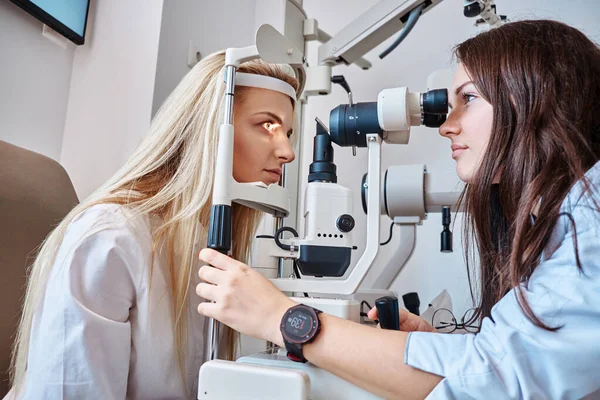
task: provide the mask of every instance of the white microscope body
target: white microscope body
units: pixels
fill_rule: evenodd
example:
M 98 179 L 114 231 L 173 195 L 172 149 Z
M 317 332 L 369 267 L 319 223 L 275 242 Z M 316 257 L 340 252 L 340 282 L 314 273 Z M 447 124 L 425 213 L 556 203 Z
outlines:
M 342 105 L 331 111 L 329 129 L 318 120 L 314 152 L 305 197 L 304 236 L 300 237 L 294 229 L 279 228 L 273 237 L 258 238 L 260 256 L 253 266 L 283 291 L 302 296 L 293 299 L 339 317 L 361 323 L 360 300 L 370 301 L 387 294 L 390 285 L 412 253 L 415 241 L 415 226 L 425 219 L 428 212 L 440 212 L 445 207 L 455 210 L 462 188 L 454 184 L 457 180 L 434 174 L 422 165 L 390 167 L 382 177 L 381 168 L 381 147 L 383 143 L 407 145 L 411 126 L 424 125 L 434 127 L 441 125 L 447 112 L 447 92 L 443 90 L 414 93 L 402 87 L 381 91 L 376 102 L 351 104 Z M 290 41 L 269 25 L 263 25 L 257 32 L 256 45 L 241 49 L 228 49 L 226 57 L 226 89 L 225 120 L 220 135 L 209 239 L 209 245 L 224 252 L 229 250 L 232 223 L 229 209 L 233 201 L 285 218 L 290 210 L 285 188 L 280 187 L 238 183 L 232 178 L 233 137 L 233 99 L 236 68 L 243 62 L 260 57 L 269 63 L 288 63 L 300 74 L 306 74 L 305 96 L 330 93 L 331 87 L 331 67 L 338 63 L 355 63 L 367 70 L 371 64 L 360 57 L 403 27 L 410 30 L 420 15 L 439 4 L 442 0 L 382 0 L 333 38 L 318 28 L 315 20 L 307 18 L 295 0 L 279 0 L 286 4 L 284 28 L 302 22 L 304 39 L 325 42 L 319 49 L 319 66 L 307 67 L 302 51 L 297 48 L 297 36 Z M 304 364 L 288 360 L 284 351 L 272 349 L 231 362 L 218 360 L 219 323 L 211 319 L 204 363 L 199 374 L 198 399 L 323 400 L 351 399 L 364 400 L 378 397 L 310 363 Z M 367 241 L 365 249 L 355 267 L 349 271 L 354 223 L 353 193 L 337 183 L 332 143 L 342 146 L 365 147 L 368 153 L 367 173 L 363 181 L 363 208 L 367 215 Z M 380 241 L 380 217 L 386 213 L 399 228 L 400 243 L 389 265 L 376 264 Z M 297 270 L 292 277 L 280 277 L 278 263 L 280 258 L 293 260 Z M 280 236 L 287 230 L 295 236 L 285 240 Z M 485 7 L 493 2 L 483 0 L 479 4 Z

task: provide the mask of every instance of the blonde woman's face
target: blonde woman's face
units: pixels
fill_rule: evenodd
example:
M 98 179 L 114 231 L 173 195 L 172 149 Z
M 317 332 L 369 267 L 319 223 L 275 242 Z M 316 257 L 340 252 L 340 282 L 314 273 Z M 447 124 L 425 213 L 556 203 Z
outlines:
M 279 183 L 283 164 L 294 161 L 295 155 L 290 143 L 294 113 L 291 100 L 287 95 L 271 90 L 245 87 L 241 101 L 236 102 L 234 109 L 234 151 L 233 176 L 237 182 L 252 182 L 261 181 L 267 184 Z

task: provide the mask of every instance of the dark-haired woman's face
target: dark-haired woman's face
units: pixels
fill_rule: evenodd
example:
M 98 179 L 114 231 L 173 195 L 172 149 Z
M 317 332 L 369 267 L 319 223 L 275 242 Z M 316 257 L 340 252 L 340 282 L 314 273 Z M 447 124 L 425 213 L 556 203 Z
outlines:
M 469 184 L 485 152 L 491 133 L 493 114 L 492 105 L 482 98 L 462 64 L 459 64 L 457 68 L 449 95 L 449 102 L 451 109 L 447 121 L 438 129 L 441 135 L 451 140 L 452 158 L 457 162 L 457 173 L 460 179 Z

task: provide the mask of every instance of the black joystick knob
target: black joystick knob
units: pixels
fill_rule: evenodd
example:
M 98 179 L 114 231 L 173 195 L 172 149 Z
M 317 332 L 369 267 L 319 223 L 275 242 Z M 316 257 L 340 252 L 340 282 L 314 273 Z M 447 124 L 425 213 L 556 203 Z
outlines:
M 385 296 L 377 299 L 375 303 L 378 312 L 378 318 L 381 329 L 395 330 L 399 330 L 399 314 L 398 301 L 397 297 L 393 296 Z

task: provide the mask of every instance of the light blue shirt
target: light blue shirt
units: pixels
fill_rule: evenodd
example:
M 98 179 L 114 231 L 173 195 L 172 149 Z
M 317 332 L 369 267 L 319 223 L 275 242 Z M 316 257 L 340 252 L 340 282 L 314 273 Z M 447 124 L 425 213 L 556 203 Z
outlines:
M 593 200 L 600 204 L 600 161 L 586 173 L 592 191 L 582 195 L 584 186 L 580 181 L 570 191 L 561 207 L 561 212 L 570 212 L 575 223 L 574 230 L 567 216 L 560 216 L 544 251 L 540 263 L 531 276 L 527 288 L 523 287 L 525 296 L 536 316 L 549 326 L 564 326 L 555 332 L 539 328 L 529 321 L 519 307 L 514 289 L 492 308 L 493 321 L 485 317 L 479 334 L 447 334 L 416 332 L 410 333 L 406 344 L 405 361 L 407 365 L 444 377 L 427 399 L 595 399 L 600 398 L 600 214 Z M 576 235 L 582 270 L 578 270 L 573 240 Z

